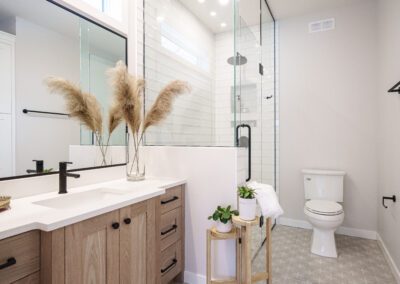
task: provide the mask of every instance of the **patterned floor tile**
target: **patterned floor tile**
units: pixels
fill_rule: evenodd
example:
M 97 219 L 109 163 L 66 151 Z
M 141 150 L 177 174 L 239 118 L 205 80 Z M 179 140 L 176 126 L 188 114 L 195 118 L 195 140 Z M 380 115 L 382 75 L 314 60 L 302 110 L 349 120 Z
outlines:
M 336 241 L 338 253 L 338 259 L 321 257 L 310 253 L 310 247 L 312 235 L 312 231 L 303 229 L 284 226 L 276 226 L 272 234 L 272 272 L 273 284 L 381 284 L 397 284 L 386 261 L 376 241 L 341 235 L 336 235 Z M 260 271 L 265 267 L 265 259 L 260 254 L 255 256 L 253 263 L 253 270 Z

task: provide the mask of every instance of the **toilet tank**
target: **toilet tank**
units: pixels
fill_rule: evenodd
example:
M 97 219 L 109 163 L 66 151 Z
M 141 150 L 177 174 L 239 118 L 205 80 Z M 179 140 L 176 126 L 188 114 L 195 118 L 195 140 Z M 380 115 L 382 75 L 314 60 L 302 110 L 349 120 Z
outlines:
M 343 188 L 345 172 L 341 171 L 325 170 L 307 170 L 302 170 L 304 183 L 305 197 L 306 200 L 314 199 L 321 200 L 326 200 L 338 202 L 343 202 Z

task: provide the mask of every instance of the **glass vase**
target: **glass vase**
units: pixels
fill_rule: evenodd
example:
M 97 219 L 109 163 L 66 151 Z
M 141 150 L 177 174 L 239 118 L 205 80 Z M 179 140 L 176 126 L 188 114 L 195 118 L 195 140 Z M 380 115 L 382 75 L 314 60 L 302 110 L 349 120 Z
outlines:
M 127 169 L 126 167 L 127 180 L 132 181 L 140 181 L 145 179 L 145 162 L 144 151 L 143 147 L 139 146 L 140 144 L 137 135 L 133 135 L 129 134 L 128 136 L 127 159 Z

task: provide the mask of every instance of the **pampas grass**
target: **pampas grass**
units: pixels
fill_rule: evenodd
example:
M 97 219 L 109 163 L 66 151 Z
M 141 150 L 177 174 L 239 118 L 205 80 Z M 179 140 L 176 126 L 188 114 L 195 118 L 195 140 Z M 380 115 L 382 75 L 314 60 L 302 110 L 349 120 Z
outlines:
M 103 123 L 101 107 L 95 96 L 82 91 L 79 87 L 67 80 L 55 77 L 49 77 L 45 82 L 52 93 L 58 93 L 63 95 L 66 102 L 66 107 L 71 117 L 78 119 L 84 125 L 93 132 L 96 137 L 96 141 L 101 151 L 103 158 L 102 165 L 107 163 L 105 159 L 111 135 L 124 120 L 129 127 L 133 136 L 134 151 L 135 155 L 132 162 L 131 173 L 136 162 L 136 174 L 139 174 L 139 160 L 138 151 L 146 130 L 152 126 L 159 125 L 172 111 L 173 103 L 177 96 L 189 91 L 190 89 L 187 83 L 179 80 L 173 81 L 163 88 L 160 92 L 154 103 L 144 118 L 142 116 L 142 96 L 145 86 L 145 81 L 129 74 L 127 68 L 123 62 L 119 61 L 114 68 L 111 68 L 108 72 L 110 83 L 113 88 L 113 101 L 108 113 L 108 133 L 107 144 L 103 144 Z
M 102 123 L 103 121 L 102 116 L 101 107 L 95 96 L 88 93 L 84 92 L 77 86 L 73 83 L 65 79 L 54 77 L 49 77 L 44 81 L 52 93 L 58 93 L 63 95 L 66 103 L 66 108 L 69 113 L 69 116 L 77 119 L 84 125 L 93 132 L 96 138 L 96 142 L 100 149 L 102 156 L 102 165 L 107 164 L 105 159 L 106 153 L 102 140 L 103 127 Z
M 182 81 L 177 80 L 172 82 L 162 89 L 153 105 L 149 111 L 146 115 L 144 122 L 143 131 L 145 131 L 148 127 L 152 126 L 157 125 L 165 119 L 169 115 L 172 110 L 173 101 L 177 96 L 182 94 L 187 91 L 191 91 L 187 83 Z
M 109 117 L 108 126 L 109 136 L 110 136 L 112 132 L 116 129 L 123 120 L 123 116 L 121 111 L 119 107 L 119 105 L 114 105 L 110 108 L 109 113 Z
M 83 92 L 81 89 L 71 82 L 61 78 L 53 77 L 48 77 L 45 82 L 49 88 L 52 93 L 59 93 L 63 95 L 65 99 L 67 111 L 68 111 L 70 116 L 76 118 L 89 129 L 98 134 L 102 135 L 102 121 L 101 108 L 95 96 L 88 93 Z
M 139 147 L 143 139 L 145 131 L 150 127 L 160 124 L 171 112 L 174 100 L 177 96 L 191 90 L 186 82 L 177 80 L 170 83 L 162 89 L 154 103 L 144 118 L 142 120 L 142 96 L 145 86 L 144 80 L 134 77 L 128 73 L 127 68 L 123 62 L 119 61 L 116 66 L 108 71 L 110 82 L 114 89 L 113 94 L 114 99 L 113 106 L 110 110 L 109 123 L 109 130 L 110 134 L 116 128 L 119 123 L 123 120 L 127 123 L 133 136 L 134 155 L 129 173 L 131 174 L 134 166 L 136 163 L 136 175 L 140 175 L 139 170 L 139 154 L 138 156 Z
M 133 133 L 138 133 L 141 125 L 141 109 L 142 107 L 141 98 L 145 85 L 144 80 L 136 78 L 129 74 L 125 65 L 122 61 L 119 61 L 114 68 L 111 68 L 108 72 L 111 84 L 114 89 L 114 99 L 113 108 L 111 109 L 109 126 L 113 125 L 112 121 L 116 121 L 116 118 L 123 118 L 130 128 Z

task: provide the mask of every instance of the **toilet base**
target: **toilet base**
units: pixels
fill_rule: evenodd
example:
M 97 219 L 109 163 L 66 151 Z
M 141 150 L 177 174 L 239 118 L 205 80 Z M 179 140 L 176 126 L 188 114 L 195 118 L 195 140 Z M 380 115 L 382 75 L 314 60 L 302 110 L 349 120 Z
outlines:
M 335 230 L 322 230 L 314 227 L 313 232 L 311 250 L 312 253 L 321 256 L 326 257 L 337 258 L 337 254 L 335 238 L 334 234 Z

